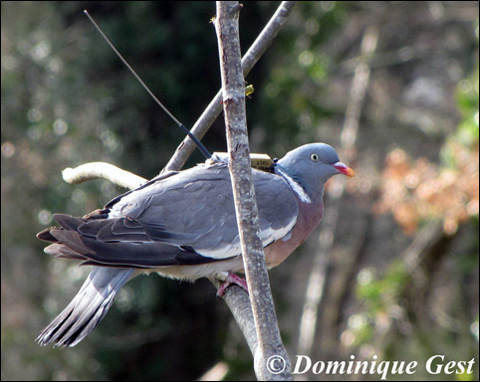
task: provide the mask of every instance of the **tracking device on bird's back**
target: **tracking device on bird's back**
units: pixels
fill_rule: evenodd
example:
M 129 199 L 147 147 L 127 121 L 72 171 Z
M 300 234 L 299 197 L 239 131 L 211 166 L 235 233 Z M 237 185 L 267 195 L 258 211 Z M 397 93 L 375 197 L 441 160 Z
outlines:
M 273 163 L 274 163 L 272 159 L 268 154 L 263 154 L 254 153 L 250 154 L 251 162 L 252 167 L 263 171 L 272 172 L 273 170 Z
M 273 172 L 273 164 L 274 162 L 272 158 L 267 154 L 251 153 L 250 156 L 251 162 L 251 166 L 256 169 L 263 171 L 269 172 Z M 210 159 L 205 163 L 209 164 L 214 163 L 220 161 L 224 162 L 228 162 L 229 157 L 227 152 L 214 152 L 211 159 Z

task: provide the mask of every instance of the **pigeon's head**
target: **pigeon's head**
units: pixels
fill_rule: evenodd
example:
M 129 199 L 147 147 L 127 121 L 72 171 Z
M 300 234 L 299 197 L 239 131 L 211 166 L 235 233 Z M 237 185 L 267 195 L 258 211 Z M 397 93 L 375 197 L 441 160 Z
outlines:
M 314 198 L 323 196 L 324 185 L 331 176 L 338 174 L 343 174 L 352 177 L 355 175 L 353 170 L 341 162 L 334 148 L 327 144 L 323 143 L 314 143 L 301 146 L 289 152 L 281 159 L 276 162 L 275 167 L 275 172 L 291 180 L 300 186 L 310 198 Z

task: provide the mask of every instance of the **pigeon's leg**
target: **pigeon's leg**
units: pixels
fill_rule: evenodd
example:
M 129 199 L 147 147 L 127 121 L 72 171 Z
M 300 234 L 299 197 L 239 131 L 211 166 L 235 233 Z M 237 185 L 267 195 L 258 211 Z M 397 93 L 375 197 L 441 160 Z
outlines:
M 224 294 L 227 288 L 231 285 L 236 285 L 240 287 L 245 290 L 248 295 L 248 288 L 247 283 L 245 279 L 233 273 L 229 272 L 226 275 L 226 277 L 222 277 L 222 279 L 224 278 L 223 282 L 217 291 L 217 296 L 222 297 L 223 297 Z

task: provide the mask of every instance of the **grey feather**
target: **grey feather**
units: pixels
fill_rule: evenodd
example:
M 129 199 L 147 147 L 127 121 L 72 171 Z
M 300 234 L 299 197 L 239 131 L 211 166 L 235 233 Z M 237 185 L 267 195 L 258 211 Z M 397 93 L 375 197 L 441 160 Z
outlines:
M 74 346 L 90 333 L 104 317 L 111 305 L 117 292 L 130 278 L 134 274 L 134 269 L 120 269 L 100 267 L 95 267 L 89 275 L 79 292 L 66 308 L 39 334 L 36 340 L 42 345 L 47 345 L 53 343 L 57 346 Z

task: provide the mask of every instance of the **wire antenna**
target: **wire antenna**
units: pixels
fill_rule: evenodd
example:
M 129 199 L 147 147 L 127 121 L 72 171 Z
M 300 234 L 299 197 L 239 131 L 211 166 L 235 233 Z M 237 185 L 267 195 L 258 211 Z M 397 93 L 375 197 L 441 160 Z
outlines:
M 197 147 L 206 158 L 206 159 L 210 159 L 212 156 L 202 143 L 191 132 L 164 106 L 143 81 L 115 47 L 97 24 L 90 15 L 87 10 L 84 10 L 85 15 L 88 17 L 91 22 L 109 45 L 124 64 L 130 71 L 140 83 L 147 92 L 163 110 L 189 137 L 193 140 Z

